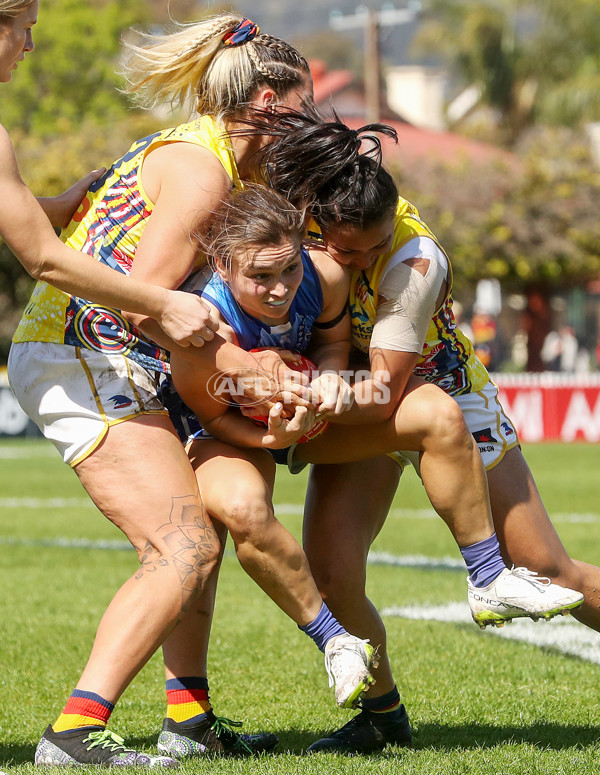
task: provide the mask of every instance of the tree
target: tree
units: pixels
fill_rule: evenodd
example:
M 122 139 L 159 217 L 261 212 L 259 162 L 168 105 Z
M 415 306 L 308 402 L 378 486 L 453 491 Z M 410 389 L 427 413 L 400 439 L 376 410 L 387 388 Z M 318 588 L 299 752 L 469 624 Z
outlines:
M 597 0 L 570 0 L 568 4 L 558 0 L 524 0 L 518 4 L 513 0 L 497 0 L 493 2 L 465 0 L 430 0 L 427 21 L 417 41 L 418 47 L 437 51 L 454 75 L 466 86 L 476 86 L 480 95 L 480 104 L 493 109 L 497 113 L 502 140 L 512 146 L 526 128 L 537 122 L 576 127 L 585 122 L 600 119 L 600 30 Z
M 507 168 L 470 166 L 452 167 L 433 162 L 426 168 L 422 165 L 413 171 L 407 168 L 401 172 L 401 193 L 418 206 L 421 214 L 451 256 L 457 294 L 481 278 L 497 278 L 505 290 L 524 294 L 528 301 L 526 316 L 530 336 L 529 369 L 540 370 L 539 348 L 550 323 L 549 306 L 551 294 L 585 284 L 600 275 L 600 223 L 596 214 L 600 197 L 600 172 L 591 163 L 587 139 L 569 130 L 536 129 L 530 132 L 522 144 L 520 160 Z
M 127 109 L 129 99 L 117 90 L 121 82 L 116 73 L 122 32 L 132 25 L 148 22 L 147 7 L 142 0 L 45 0 L 40 11 L 41 23 L 35 30 L 36 49 L 22 64 L 9 87 L 3 87 L 0 93 L 0 113 L 3 123 L 9 131 L 19 128 L 45 136 L 74 131 L 86 119 L 105 126 L 122 118 Z
M 531 70 L 536 72 L 540 84 L 539 95 L 536 105 L 536 119 L 555 125 L 578 126 L 585 122 L 600 120 L 600 7 L 597 0 L 571 0 L 566 4 L 557 0 L 538 0 L 535 4 L 540 16 L 540 26 L 530 45 Z

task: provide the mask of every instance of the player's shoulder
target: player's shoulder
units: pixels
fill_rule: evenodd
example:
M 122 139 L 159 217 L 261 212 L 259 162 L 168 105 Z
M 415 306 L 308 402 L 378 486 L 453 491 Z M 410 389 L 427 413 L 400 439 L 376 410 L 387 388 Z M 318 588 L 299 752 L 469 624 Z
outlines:
M 314 245 L 307 246 L 307 251 L 314 266 L 322 282 L 328 285 L 337 285 L 349 282 L 350 270 L 342 265 L 335 261 L 327 251 L 324 246 Z
M 187 191 L 188 195 L 205 197 L 208 192 L 221 198 L 227 194 L 231 187 L 231 180 L 218 158 L 206 147 L 182 140 L 168 143 L 159 146 L 146 156 L 143 163 L 145 177 L 158 181 L 160 188 L 169 183 Z
M 16 164 L 14 149 L 8 133 L 4 127 L 0 124 L 0 167 L 7 169 L 13 170 Z

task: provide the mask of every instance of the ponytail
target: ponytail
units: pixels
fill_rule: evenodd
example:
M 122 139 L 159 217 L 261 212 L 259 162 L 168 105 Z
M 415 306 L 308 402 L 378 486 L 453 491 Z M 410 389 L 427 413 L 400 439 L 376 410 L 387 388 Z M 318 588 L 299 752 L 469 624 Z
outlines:
M 386 124 L 370 124 L 355 130 L 350 128 L 335 115 L 333 121 L 324 121 L 315 109 L 305 114 L 293 112 L 275 114 L 260 128 L 262 133 L 274 138 L 262 151 L 261 160 L 265 166 L 269 184 L 299 208 L 305 208 L 322 228 L 342 221 L 368 227 L 396 208 L 398 191 L 392 178 L 382 165 L 382 136 L 397 140 L 397 132 Z
M 126 54 L 123 71 L 128 83 L 128 90 L 142 104 L 148 107 L 166 103 L 179 108 L 191 103 L 198 113 L 222 117 L 239 114 L 252 99 L 258 87 L 269 85 L 280 98 L 291 89 L 302 87 L 311 74 L 307 62 L 295 49 L 284 41 L 262 33 L 256 25 L 238 15 L 226 13 L 193 24 L 181 25 L 174 33 L 162 35 L 144 34 L 144 46 L 125 42 Z

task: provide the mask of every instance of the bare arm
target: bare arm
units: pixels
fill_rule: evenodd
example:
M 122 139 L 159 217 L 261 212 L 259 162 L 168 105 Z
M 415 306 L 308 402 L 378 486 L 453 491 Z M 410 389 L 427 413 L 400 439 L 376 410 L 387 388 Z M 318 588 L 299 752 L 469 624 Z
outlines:
M 259 425 L 243 415 L 237 408 L 230 409 L 212 421 L 202 423 L 208 432 L 223 441 L 235 446 L 270 449 L 283 449 L 298 441 L 305 434 L 309 431 L 314 423 L 314 411 L 309 410 L 305 407 L 295 407 L 294 414 L 291 418 L 285 417 L 282 403 L 278 403 L 269 410 L 267 426 Z
M 419 360 L 431 317 L 442 302 L 446 291 L 445 271 L 432 258 L 431 272 L 435 274 L 435 280 L 429 284 L 423 283 L 423 278 L 430 275 L 430 259 L 420 257 L 406 260 L 400 267 L 402 274 L 398 273 L 402 284 L 388 283 L 390 289 L 395 288 L 391 303 L 385 296 L 380 298 L 370 351 L 370 358 L 372 378 L 355 385 L 356 405 L 346 419 L 359 423 L 374 422 L 388 419 L 402 399 L 412 372 Z
M 196 415 L 205 429 L 214 436 L 232 445 L 261 448 L 283 448 L 297 441 L 314 424 L 314 411 L 309 412 L 305 407 L 296 407 L 292 418 L 284 417 L 282 404 L 274 396 L 275 385 L 255 363 L 252 372 L 243 367 L 233 367 L 238 352 L 248 355 L 229 340 L 234 337 L 233 331 L 219 317 L 218 311 L 212 309 L 220 324 L 215 340 L 205 347 L 216 358 L 214 367 L 209 360 L 199 368 L 198 357 L 192 364 L 186 351 L 181 359 L 179 352 L 171 352 L 171 363 L 173 382 L 181 398 Z M 260 425 L 245 417 L 233 401 L 241 398 L 253 384 L 256 392 L 264 389 L 270 397 L 270 405 L 263 410 L 268 416 L 268 426 Z M 216 367 L 220 348 L 225 350 L 226 372 L 219 372 Z
M 311 387 L 319 397 L 320 403 L 318 410 L 319 416 L 324 417 L 336 416 L 348 411 L 354 400 L 354 393 L 351 387 L 339 373 L 347 368 L 350 349 L 350 317 L 347 305 L 349 286 L 349 273 L 345 268 L 335 262 L 325 251 L 316 249 L 309 252 L 320 279 L 323 295 L 323 310 L 312 329 L 311 348 L 309 354 L 318 367 L 320 373 L 318 379 L 311 381 Z
M 197 298 L 184 298 L 183 294 L 171 294 L 164 288 L 135 281 L 101 264 L 91 257 L 64 245 L 56 235 L 47 217 L 21 178 L 11 142 L 4 128 L 0 126 L 0 234 L 30 275 L 69 293 L 105 306 L 136 311 L 155 318 L 181 346 L 191 343 L 203 344 L 201 335 L 206 323 L 202 305 Z
M 370 352 L 371 378 L 355 383 L 354 387 L 355 397 L 355 403 L 351 410 L 339 420 L 342 422 L 364 424 L 384 421 L 391 417 L 403 397 L 410 377 L 419 359 L 421 354 L 372 348 Z

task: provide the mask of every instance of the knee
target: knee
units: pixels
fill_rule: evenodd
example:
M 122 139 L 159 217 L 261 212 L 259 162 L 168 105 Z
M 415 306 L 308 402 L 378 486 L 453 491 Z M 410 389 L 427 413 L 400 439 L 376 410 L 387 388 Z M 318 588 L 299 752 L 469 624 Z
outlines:
M 457 451 L 461 449 L 472 450 L 474 442 L 459 405 L 453 398 L 444 394 L 440 401 L 439 395 L 435 405 L 435 410 L 428 413 L 430 431 L 429 436 L 434 441 L 436 448 L 440 451 L 447 448 Z
M 226 512 L 223 516 L 223 520 L 226 524 L 236 546 L 240 544 L 249 544 L 260 546 L 266 533 L 274 520 L 274 516 L 270 499 L 264 493 L 252 489 L 238 488 L 228 497 Z
M 169 571 L 170 575 L 164 581 L 165 585 L 176 584 L 187 595 L 193 594 L 202 589 L 212 575 L 218 573 L 221 557 L 221 545 L 215 532 L 209 524 L 200 529 L 197 525 L 187 526 L 187 530 L 172 532 L 166 536 L 155 536 L 151 539 L 147 539 L 143 548 L 136 547 L 141 566 L 135 577 L 140 578 L 148 574 L 154 575 L 159 570 Z

